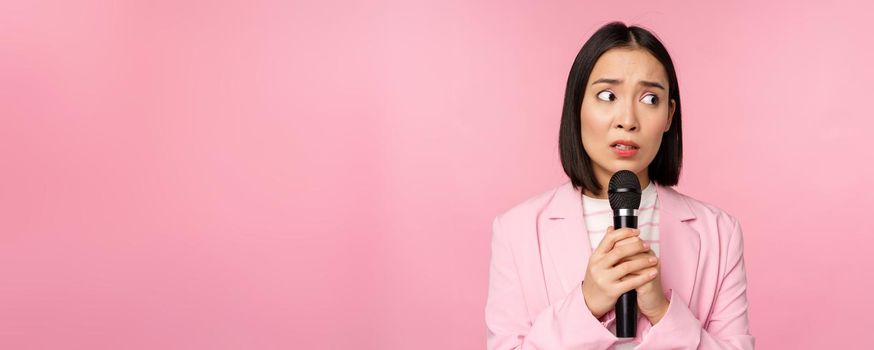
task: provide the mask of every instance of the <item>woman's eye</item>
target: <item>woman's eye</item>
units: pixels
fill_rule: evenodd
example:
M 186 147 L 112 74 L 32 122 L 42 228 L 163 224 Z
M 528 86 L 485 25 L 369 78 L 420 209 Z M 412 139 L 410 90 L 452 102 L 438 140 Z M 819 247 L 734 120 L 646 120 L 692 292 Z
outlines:
M 658 103 L 658 96 L 652 94 L 648 94 L 642 98 L 642 102 L 646 104 L 649 104 L 654 105 Z
M 601 100 L 608 101 L 612 101 L 616 99 L 616 96 L 610 91 L 605 90 L 597 94 L 597 97 Z

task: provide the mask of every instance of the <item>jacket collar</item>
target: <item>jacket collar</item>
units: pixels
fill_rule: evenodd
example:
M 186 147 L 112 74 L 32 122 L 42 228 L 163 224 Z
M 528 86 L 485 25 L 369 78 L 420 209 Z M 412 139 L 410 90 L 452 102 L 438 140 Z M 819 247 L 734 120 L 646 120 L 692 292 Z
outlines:
M 584 279 L 586 266 L 592 250 L 583 215 L 581 192 L 573 188 L 570 181 L 559 187 L 551 200 L 538 219 L 539 232 L 544 260 L 544 265 L 551 263 L 551 271 L 545 271 L 548 275 L 557 274 L 566 295 Z M 690 300 L 695 284 L 700 248 L 700 236 L 687 222 L 696 218 L 686 199 L 673 188 L 652 184 L 656 186 L 659 212 L 659 242 L 661 265 L 661 283 L 665 293 L 670 289 L 675 293 L 679 293 L 686 301 Z

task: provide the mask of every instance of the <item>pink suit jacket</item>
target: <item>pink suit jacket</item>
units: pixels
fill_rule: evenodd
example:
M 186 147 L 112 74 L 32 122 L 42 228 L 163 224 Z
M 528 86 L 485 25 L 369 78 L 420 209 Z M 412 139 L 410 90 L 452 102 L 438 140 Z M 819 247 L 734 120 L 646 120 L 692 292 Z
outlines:
M 620 340 L 608 328 L 616 317 L 612 311 L 601 321 L 592 315 L 584 301 L 581 286 L 592 249 L 582 213 L 581 194 L 568 183 L 527 200 L 499 215 L 493 220 L 488 294 L 485 311 L 488 349 L 607 349 Z M 656 185 L 659 214 L 661 283 L 670 304 L 666 315 L 653 327 L 642 314 L 638 320 L 637 349 L 754 349 L 755 338 L 749 333 L 742 231 L 738 221 L 720 209 L 682 194 L 672 188 Z

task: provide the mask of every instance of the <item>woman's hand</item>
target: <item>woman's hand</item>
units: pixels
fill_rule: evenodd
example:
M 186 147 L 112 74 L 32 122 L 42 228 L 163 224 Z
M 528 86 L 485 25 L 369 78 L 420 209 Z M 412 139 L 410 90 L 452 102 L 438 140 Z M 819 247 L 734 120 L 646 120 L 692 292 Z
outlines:
M 660 321 L 667 311 L 669 305 L 669 301 L 665 296 L 660 281 L 660 262 L 651 249 L 643 253 L 638 254 L 630 259 L 657 259 L 654 267 L 656 274 L 651 280 L 636 288 L 638 310 L 654 325 Z M 636 237 L 632 237 L 621 240 L 615 244 L 616 247 L 635 244 Z M 649 271 L 643 270 L 634 272 L 625 277 L 627 280 L 644 273 L 649 273 Z
M 649 246 L 639 238 L 640 230 L 625 228 L 616 230 L 610 225 L 605 236 L 589 258 L 586 274 L 582 286 L 583 295 L 586 305 L 596 318 L 600 318 L 614 308 L 619 296 L 626 292 L 643 286 L 653 280 L 658 272 L 657 265 L 657 260 L 651 260 L 649 255 L 641 254 L 650 251 Z M 648 303 L 653 297 L 651 293 L 647 295 Z M 620 241 L 624 243 L 620 246 L 616 244 Z

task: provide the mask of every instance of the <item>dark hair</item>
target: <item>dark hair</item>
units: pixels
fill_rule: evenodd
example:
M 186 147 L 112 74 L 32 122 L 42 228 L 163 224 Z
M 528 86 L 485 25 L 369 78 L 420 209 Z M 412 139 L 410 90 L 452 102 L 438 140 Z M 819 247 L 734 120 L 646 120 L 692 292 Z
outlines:
M 603 184 L 599 184 L 593 173 L 591 159 L 584 149 L 581 134 L 581 106 L 587 82 L 596 62 L 603 53 L 613 48 L 642 48 L 652 54 L 665 68 L 669 84 L 669 100 L 675 100 L 675 109 L 671 125 L 663 137 L 658 152 L 648 167 L 648 173 L 651 181 L 660 185 L 673 186 L 678 183 L 682 161 L 681 105 L 676 73 L 670 55 L 658 38 L 650 32 L 637 26 L 627 26 L 621 22 L 611 22 L 598 29 L 579 51 L 569 73 L 562 112 L 559 136 L 559 148 L 562 165 L 575 189 L 586 189 L 600 196 Z

